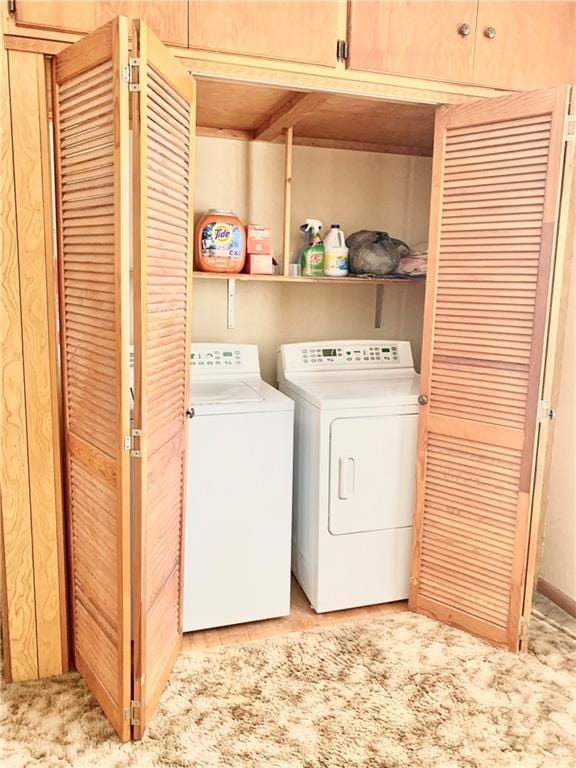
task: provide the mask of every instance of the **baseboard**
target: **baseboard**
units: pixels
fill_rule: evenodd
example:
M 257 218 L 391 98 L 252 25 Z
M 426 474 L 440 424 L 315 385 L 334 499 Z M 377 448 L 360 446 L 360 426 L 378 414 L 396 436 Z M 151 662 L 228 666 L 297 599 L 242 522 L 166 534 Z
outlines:
M 559 589 L 542 578 L 539 578 L 537 584 L 537 591 L 553 602 L 567 613 L 576 618 L 576 600 L 567 595 Z

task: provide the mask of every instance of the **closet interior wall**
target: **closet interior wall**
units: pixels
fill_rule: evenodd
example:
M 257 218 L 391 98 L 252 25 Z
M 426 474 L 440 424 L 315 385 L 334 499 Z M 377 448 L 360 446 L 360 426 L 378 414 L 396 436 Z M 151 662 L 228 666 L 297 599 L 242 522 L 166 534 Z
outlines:
M 263 377 L 271 384 L 276 383 L 276 352 L 281 343 L 321 339 L 352 338 L 403 338 L 411 342 L 417 365 L 420 357 L 425 282 L 384 285 L 381 327 L 375 328 L 375 285 L 361 284 L 288 283 L 237 281 L 236 316 L 235 329 L 227 328 L 227 284 L 222 280 L 195 279 L 193 293 L 192 341 L 252 343 L 259 346 Z M 290 243 L 290 262 L 296 261 L 304 240 L 298 226 L 309 216 L 324 221 L 326 232 L 331 223 L 339 223 L 347 236 L 357 229 L 383 229 L 413 245 L 427 241 L 431 182 L 431 158 L 302 146 L 293 146 L 293 156 Z M 245 223 L 266 224 L 272 227 L 274 255 L 282 270 L 284 190 L 284 145 L 279 143 L 199 137 L 197 141 L 195 220 L 211 207 L 232 209 Z

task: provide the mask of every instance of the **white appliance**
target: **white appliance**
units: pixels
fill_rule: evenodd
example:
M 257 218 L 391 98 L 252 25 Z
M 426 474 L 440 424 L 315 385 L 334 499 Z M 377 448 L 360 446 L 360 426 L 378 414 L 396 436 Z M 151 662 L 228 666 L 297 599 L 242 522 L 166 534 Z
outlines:
M 419 375 L 415 372 L 409 341 L 327 341 L 282 345 L 278 357 L 279 388 L 295 401 L 294 507 L 292 567 L 296 577 L 317 613 L 405 599 L 408 591 L 415 480 Z
M 189 425 L 189 443 L 187 463 L 183 607 L 183 631 L 189 631 L 287 615 L 290 610 L 290 560 L 293 424 L 294 402 L 261 379 L 257 346 L 198 343 L 191 346 L 191 403 L 194 413 Z

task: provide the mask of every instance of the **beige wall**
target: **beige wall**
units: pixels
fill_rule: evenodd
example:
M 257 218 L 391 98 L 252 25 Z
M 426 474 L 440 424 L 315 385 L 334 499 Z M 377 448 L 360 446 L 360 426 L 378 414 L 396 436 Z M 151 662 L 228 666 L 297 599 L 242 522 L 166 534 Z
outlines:
M 563 353 L 559 399 L 557 406 L 546 522 L 541 577 L 576 601 L 576 275 L 573 270 L 569 302 L 566 320 L 566 335 Z
M 275 353 L 282 342 L 344 338 L 390 338 L 411 340 L 417 362 L 420 354 L 424 290 L 423 284 L 392 284 L 384 288 L 382 328 L 374 329 L 375 285 L 323 285 L 237 282 L 236 327 L 232 330 L 226 329 L 226 281 L 197 279 L 194 284 L 192 328 L 193 340 L 253 343 L 259 346 L 263 375 L 270 383 L 275 381 Z M 427 240 L 431 170 L 431 159 L 304 147 L 294 147 L 292 251 L 295 259 L 302 241 L 298 226 L 307 217 L 321 218 L 326 224 L 339 223 L 347 234 L 359 228 L 381 228 L 411 244 Z M 272 225 L 275 255 L 280 259 L 284 184 L 282 145 L 203 138 L 199 138 L 197 146 L 196 220 L 210 207 L 232 208 L 245 223 Z

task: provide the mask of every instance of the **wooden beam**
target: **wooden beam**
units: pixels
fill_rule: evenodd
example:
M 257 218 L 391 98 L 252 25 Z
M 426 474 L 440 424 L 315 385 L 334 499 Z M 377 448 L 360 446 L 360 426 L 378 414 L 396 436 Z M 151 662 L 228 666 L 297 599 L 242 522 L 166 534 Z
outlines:
M 293 127 L 288 127 L 285 133 L 285 189 L 284 208 L 283 231 L 283 273 L 285 276 L 289 275 L 290 255 L 290 235 L 292 202 L 292 169 Z
M 373 152 L 383 154 L 391 154 L 432 157 L 432 150 L 426 147 L 390 144 L 385 142 L 368 142 L 360 140 L 356 141 L 331 138 L 324 138 L 300 136 L 294 136 L 293 143 L 296 146 L 305 146 L 346 150 L 353 151 Z
M 310 114 L 330 97 L 330 94 L 321 92 L 312 92 L 308 93 L 298 93 L 291 97 L 278 109 L 267 118 L 254 132 L 254 140 L 261 140 L 270 141 L 276 138 L 286 130 L 295 125 Z
M 253 140 L 253 133 L 254 132 L 240 129 L 224 128 L 204 126 L 196 126 L 196 136 L 215 138 L 232 139 L 236 140 L 249 141 Z

